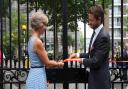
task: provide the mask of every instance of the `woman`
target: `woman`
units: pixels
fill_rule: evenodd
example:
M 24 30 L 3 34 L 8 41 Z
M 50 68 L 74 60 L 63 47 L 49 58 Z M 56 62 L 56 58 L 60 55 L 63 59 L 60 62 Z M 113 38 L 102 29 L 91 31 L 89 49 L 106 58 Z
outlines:
M 62 62 L 58 62 L 49 60 L 47 53 L 44 47 L 44 42 L 43 44 L 40 38 L 40 36 L 44 33 L 47 28 L 48 19 L 46 15 L 41 12 L 37 12 L 33 14 L 31 18 L 32 35 L 29 40 L 28 45 L 28 52 L 31 65 L 30 71 L 29 72 L 28 77 L 26 81 L 26 89 L 47 89 L 47 84 L 46 77 L 45 66 L 50 67 L 63 67 L 64 63 Z

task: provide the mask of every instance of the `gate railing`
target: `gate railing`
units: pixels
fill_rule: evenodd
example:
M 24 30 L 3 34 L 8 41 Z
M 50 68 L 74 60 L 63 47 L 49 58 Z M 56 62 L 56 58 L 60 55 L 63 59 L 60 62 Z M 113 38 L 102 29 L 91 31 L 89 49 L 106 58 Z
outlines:
M 54 0 L 49 1 L 47 0 L 0 0 L 0 50 L 1 54 L 0 75 L 0 89 L 24 89 L 25 81 L 26 80 L 30 65 L 28 58 L 29 58 L 26 50 L 27 48 L 27 44 L 31 31 L 29 18 L 30 18 L 32 13 L 38 10 L 41 10 L 48 15 L 49 19 L 49 24 L 48 31 L 45 32 L 45 36 L 42 38 L 45 42 L 45 47 L 48 52 L 49 58 L 58 60 L 60 59 L 65 59 L 68 57 L 70 44 L 75 52 L 80 51 L 79 44 L 81 42 L 79 39 L 80 35 L 79 34 L 78 21 L 82 21 L 84 26 L 83 29 L 84 36 L 82 40 L 84 42 L 80 44 L 81 49 L 83 49 L 82 52 L 86 52 L 87 38 L 85 34 L 87 33 L 86 29 L 87 17 L 87 10 L 90 6 L 95 4 L 100 3 L 106 11 L 107 18 L 104 22 L 104 24 L 110 32 L 111 38 L 110 66 L 110 70 L 112 85 L 112 89 L 117 88 L 122 89 L 126 88 L 128 83 L 127 78 L 127 62 L 128 60 L 124 58 L 123 54 L 124 44 L 128 42 L 126 29 L 128 28 L 123 24 L 128 23 L 126 19 L 127 17 L 124 12 L 127 12 L 126 8 L 128 7 L 126 3 L 128 2 L 124 0 L 70 0 L 59 0 L 55 2 Z M 47 74 L 48 82 L 55 84 L 58 83 L 63 83 L 63 89 L 69 89 L 69 83 L 75 83 L 75 88 L 78 89 L 78 83 L 83 83 L 85 89 L 86 89 L 87 83 L 88 72 L 86 70 L 83 66 L 76 62 L 70 62 L 72 63 L 66 62 L 63 69 L 47 69 Z M 119 26 L 115 26 L 116 21 L 121 24 Z M 116 16 L 115 13 L 119 11 L 119 15 Z M 69 40 L 70 39 L 69 35 L 71 35 L 73 39 Z M 117 34 L 120 34 L 120 37 L 116 37 Z M 56 89 L 56 87 L 54 84 L 54 89 Z

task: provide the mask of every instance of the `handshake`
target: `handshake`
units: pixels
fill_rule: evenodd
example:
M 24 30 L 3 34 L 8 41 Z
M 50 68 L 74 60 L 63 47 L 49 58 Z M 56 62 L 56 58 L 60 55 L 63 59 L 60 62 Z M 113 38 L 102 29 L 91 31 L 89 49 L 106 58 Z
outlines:
M 58 61 L 57 64 L 59 65 L 56 67 L 61 68 L 63 67 L 65 62 L 69 62 L 76 61 L 82 64 L 83 62 L 84 61 L 80 58 L 78 57 L 80 56 L 75 53 L 74 53 L 70 55 L 69 56 L 67 59 Z

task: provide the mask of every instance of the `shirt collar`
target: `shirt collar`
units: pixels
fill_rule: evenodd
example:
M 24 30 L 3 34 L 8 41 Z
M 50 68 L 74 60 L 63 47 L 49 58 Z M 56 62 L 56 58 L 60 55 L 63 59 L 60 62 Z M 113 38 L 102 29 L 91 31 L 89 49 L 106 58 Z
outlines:
M 94 33 L 99 33 L 99 31 L 103 28 L 103 24 L 102 23 L 99 27 L 94 30 L 96 32 Z

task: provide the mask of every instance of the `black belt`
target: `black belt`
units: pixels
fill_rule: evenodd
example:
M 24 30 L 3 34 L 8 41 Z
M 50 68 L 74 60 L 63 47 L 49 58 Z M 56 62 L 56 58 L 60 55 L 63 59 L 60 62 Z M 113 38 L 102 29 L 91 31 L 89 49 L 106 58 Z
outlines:
M 31 68 L 42 68 L 46 66 L 44 66 L 31 66 Z

